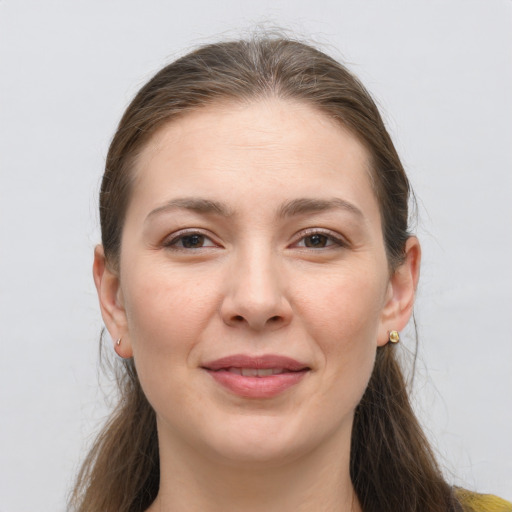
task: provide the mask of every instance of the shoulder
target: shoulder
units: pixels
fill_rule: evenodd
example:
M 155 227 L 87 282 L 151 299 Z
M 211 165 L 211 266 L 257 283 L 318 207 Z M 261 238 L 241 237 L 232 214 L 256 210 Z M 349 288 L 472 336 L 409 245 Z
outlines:
M 461 488 L 455 488 L 455 494 L 467 512 L 512 512 L 512 503 L 493 495 L 474 493 Z

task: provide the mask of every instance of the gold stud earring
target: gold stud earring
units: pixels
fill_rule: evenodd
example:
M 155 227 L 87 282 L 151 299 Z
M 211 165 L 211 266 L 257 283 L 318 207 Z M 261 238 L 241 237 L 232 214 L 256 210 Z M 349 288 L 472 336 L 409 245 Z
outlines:
M 117 346 L 120 346 L 121 342 L 122 337 L 121 339 L 121 337 L 117 339 L 115 343 L 116 343 Z
M 394 344 L 398 343 L 400 341 L 400 337 L 398 331 L 394 330 L 393 330 L 389 332 L 389 341 Z

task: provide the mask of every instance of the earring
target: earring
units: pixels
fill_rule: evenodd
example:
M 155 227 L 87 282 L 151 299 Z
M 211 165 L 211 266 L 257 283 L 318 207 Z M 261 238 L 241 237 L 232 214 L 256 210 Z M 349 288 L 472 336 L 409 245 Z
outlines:
M 121 339 L 121 337 L 117 339 L 115 343 L 116 343 L 117 346 L 120 346 L 121 342 L 122 337 Z
M 389 342 L 393 343 L 394 344 L 398 343 L 400 341 L 400 337 L 398 331 L 394 330 L 393 330 L 389 332 Z

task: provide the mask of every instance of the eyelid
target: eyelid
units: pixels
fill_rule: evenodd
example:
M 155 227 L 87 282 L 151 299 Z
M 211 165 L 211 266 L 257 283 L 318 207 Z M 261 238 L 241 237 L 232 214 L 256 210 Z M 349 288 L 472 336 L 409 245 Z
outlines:
M 215 247 L 222 247 L 219 243 L 215 241 L 213 236 L 205 231 L 199 228 L 186 228 L 173 233 L 169 235 L 164 238 L 161 244 L 163 247 L 170 248 L 177 250 L 191 251 L 192 250 L 205 249 Z M 187 236 L 192 236 L 194 235 L 200 235 L 211 242 L 213 244 L 202 247 L 195 249 L 191 249 L 177 246 L 176 243 L 181 239 Z
M 215 247 L 222 247 L 209 232 L 199 228 L 186 228 L 173 233 L 165 237 L 161 243 L 163 247 L 187 251 L 202 249 L 207 249 Z M 350 244 L 345 237 L 338 233 L 324 228 L 308 228 L 294 234 L 294 241 L 289 247 L 297 246 L 298 243 L 309 236 L 318 235 L 326 236 L 333 243 L 326 247 L 319 248 L 300 247 L 302 248 L 318 250 L 334 246 L 342 247 L 346 247 Z M 192 249 L 176 246 L 177 242 L 185 236 L 200 235 L 212 243 L 208 245 L 196 249 Z
M 347 239 L 338 233 L 324 228 L 308 228 L 299 232 L 294 236 L 295 240 L 291 245 L 293 246 L 298 244 L 301 241 L 309 236 L 318 235 L 322 235 L 327 237 L 334 242 L 333 246 L 344 247 L 348 247 L 349 243 Z M 331 246 L 320 248 L 313 248 L 303 247 L 309 250 L 310 249 L 317 250 L 322 249 L 326 249 Z

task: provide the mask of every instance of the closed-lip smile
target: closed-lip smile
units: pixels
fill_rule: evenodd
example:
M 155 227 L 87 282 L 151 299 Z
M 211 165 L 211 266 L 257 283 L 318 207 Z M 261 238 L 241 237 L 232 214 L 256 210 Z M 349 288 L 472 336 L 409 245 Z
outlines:
M 201 367 L 209 373 L 215 381 L 237 395 L 247 398 L 271 398 L 283 392 L 301 381 L 310 369 L 306 364 L 286 356 L 271 354 L 252 356 L 241 354 L 230 355 L 205 363 Z

